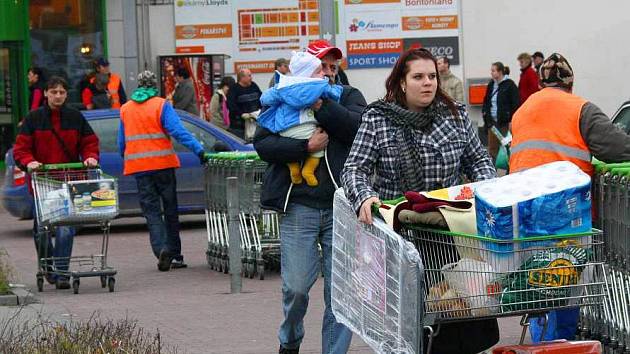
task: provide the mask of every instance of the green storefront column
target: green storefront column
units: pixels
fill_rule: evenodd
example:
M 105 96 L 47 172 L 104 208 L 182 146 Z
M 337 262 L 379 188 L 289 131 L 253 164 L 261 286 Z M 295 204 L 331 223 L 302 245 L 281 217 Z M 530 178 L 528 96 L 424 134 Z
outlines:
M 0 48 L 9 48 L 11 60 L 15 63 L 11 64 L 16 67 L 17 73 L 11 81 L 11 87 L 15 89 L 13 96 L 13 114 L 12 114 L 14 134 L 16 133 L 18 121 L 28 112 L 28 92 L 27 71 L 30 65 L 31 59 L 29 27 L 29 0 L 2 0 L 0 3 L 0 24 Z M 0 156 L 0 160 L 4 159 L 4 156 Z

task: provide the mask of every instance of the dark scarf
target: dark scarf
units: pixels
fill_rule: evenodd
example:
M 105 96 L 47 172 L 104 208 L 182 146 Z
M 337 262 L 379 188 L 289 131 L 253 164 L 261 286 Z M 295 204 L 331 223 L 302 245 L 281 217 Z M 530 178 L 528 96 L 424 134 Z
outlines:
M 413 191 L 420 191 L 426 189 L 422 165 L 428 161 L 423 161 L 421 154 L 422 147 L 418 144 L 421 140 L 422 131 L 427 132 L 436 118 L 442 116 L 451 115 L 447 105 L 441 101 L 436 100 L 421 113 L 409 111 L 395 103 L 379 100 L 369 106 L 379 109 L 387 120 L 391 121 L 396 128 L 396 144 L 400 152 L 400 157 L 398 167 L 398 172 L 403 190 L 400 192 Z

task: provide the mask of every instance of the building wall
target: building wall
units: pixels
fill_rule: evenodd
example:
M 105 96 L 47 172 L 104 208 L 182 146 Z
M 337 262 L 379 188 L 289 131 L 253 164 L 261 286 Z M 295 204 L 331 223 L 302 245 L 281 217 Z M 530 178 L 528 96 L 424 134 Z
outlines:
M 120 75 L 125 89 L 129 95 L 132 90 L 136 88 L 136 79 L 139 68 L 137 28 L 137 21 L 135 0 L 106 0 L 106 9 L 107 51 L 111 69 L 114 72 Z
M 501 61 L 512 69 L 511 78 L 518 84 L 519 69 L 516 58 L 520 52 L 532 52 L 539 50 L 548 55 L 556 51 L 566 56 L 575 71 L 575 93 L 584 97 L 598 105 L 610 116 L 623 100 L 630 98 L 630 92 L 626 84 L 630 77 L 630 66 L 624 64 L 630 62 L 630 47 L 626 45 L 628 29 L 627 17 L 630 12 L 630 2 L 614 0 L 584 1 L 565 0 L 549 1 L 545 0 L 517 1 L 487 0 L 481 1 L 461 0 L 462 32 L 461 45 L 464 66 L 453 66 L 452 71 L 460 77 L 473 78 L 489 78 L 491 62 Z M 150 6 L 150 33 L 151 53 L 154 63 L 157 55 L 174 53 L 174 24 L 173 5 Z M 363 92 L 368 103 L 384 95 L 384 83 L 389 73 L 388 69 L 347 70 L 349 81 Z M 254 79 L 262 88 L 267 86 L 271 74 L 255 74 Z M 470 107 L 471 119 L 481 124 L 480 107 Z

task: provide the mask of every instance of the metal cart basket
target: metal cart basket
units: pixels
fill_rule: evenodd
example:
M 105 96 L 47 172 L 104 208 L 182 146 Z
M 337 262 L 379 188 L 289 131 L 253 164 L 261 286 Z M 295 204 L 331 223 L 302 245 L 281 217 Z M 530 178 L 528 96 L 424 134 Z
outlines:
M 543 314 L 551 310 L 579 306 L 600 306 L 605 302 L 607 285 L 604 273 L 604 244 L 601 231 L 597 230 L 583 234 L 543 236 L 507 241 L 407 225 L 397 234 L 388 226 L 377 219 L 372 227 L 360 224 L 342 191 L 338 191 L 334 198 L 333 259 L 333 310 L 338 319 L 360 335 L 377 353 L 423 353 L 422 334 L 417 334 L 424 326 L 429 333 L 427 351 L 431 351 L 431 341 L 442 323 L 512 316 Z M 380 252 L 354 246 L 366 243 L 380 245 Z M 412 272 L 423 276 L 405 276 L 408 270 L 422 267 Z M 348 301 L 348 297 L 354 297 L 358 301 Z M 403 246 L 405 252 L 396 251 Z
M 67 164 L 45 165 L 39 170 L 32 172 L 31 181 L 34 198 L 38 242 L 40 249 L 38 260 L 37 287 L 39 291 L 43 291 L 44 276 L 50 275 L 71 279 L 75 295 L 79 292 L 80 278 L 89 277 L 99 277 L 103 288 L 108 287 L 110 292 L 114 292 L 116 270 L 107 264 L 107 259 L 110 230 L 110 221 L 118 215 L 118 191 L 116 179 L 105 174 L 98 168 L 86 168 L 80 163 L 71 163 Z M 99 254 L 64 257 L 53 257 L 48 254 L 48 246 L 56 228 L 63 226 L 78 226 L 81 225 L 99 225 L 103 233 Z

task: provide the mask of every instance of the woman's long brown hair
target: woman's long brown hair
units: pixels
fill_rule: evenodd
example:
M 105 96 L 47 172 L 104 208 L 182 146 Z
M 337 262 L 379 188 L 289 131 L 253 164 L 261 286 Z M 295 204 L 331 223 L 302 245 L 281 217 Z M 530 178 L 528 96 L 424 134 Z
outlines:
M 437 86 L 437 91 L 434 99 L 440 99 L 446 104 L 451 112 L 455 117 L 459 117 L 460 115 L 454 100 L 443 91 L 440 84 L 439 72 L 437 69 L 437 61 L 430 51 L 423 48 L 408 49 L 399 57 L 386 81 L 386 94 L 384 98 L 385 101 L 395 103 L 403 107 L 407 107 L 406 96 L 401 87 L 401 83 L 405 78 L 409 70 L 409 62 L 417 60 L 431 60 L 434 64 L 436 72 Z

